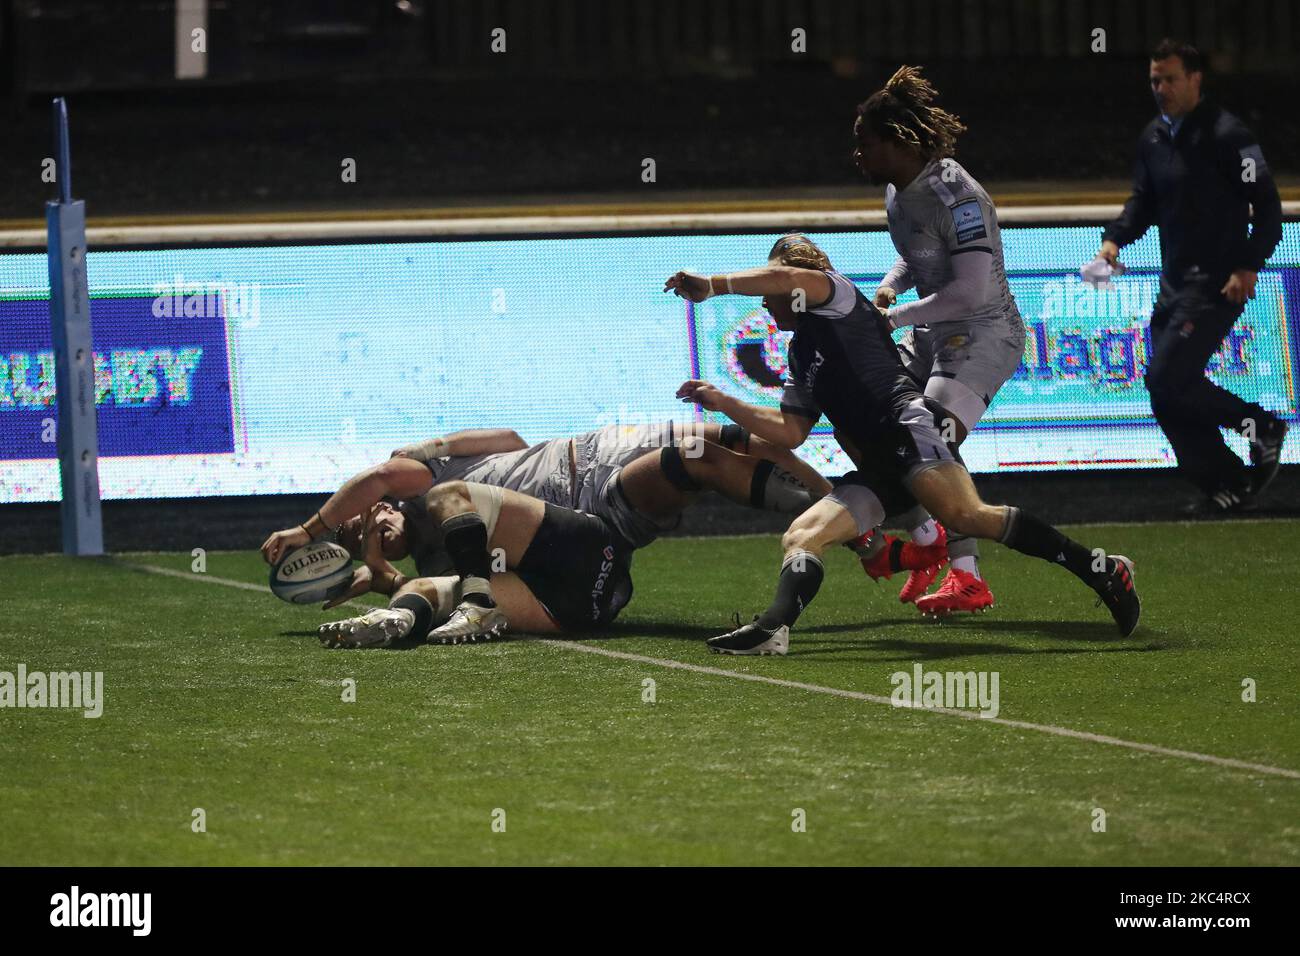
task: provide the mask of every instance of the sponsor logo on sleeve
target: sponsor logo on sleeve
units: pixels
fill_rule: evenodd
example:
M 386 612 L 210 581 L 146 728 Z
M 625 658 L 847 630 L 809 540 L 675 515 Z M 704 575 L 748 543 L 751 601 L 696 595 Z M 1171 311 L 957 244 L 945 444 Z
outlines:
M 987 233 L 981 208 L 977 199 L 971 198 L 950 207 L 957 238 L 959 244 L 987 237 Z

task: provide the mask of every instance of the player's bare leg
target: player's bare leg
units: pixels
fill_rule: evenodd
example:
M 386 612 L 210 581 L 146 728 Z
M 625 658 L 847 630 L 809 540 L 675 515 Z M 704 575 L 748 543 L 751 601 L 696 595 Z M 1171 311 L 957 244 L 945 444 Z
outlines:
M 425 499 L 430 515 L 439 525 L 445 548 L 460 578 L 461 599 L 448 620 L 429 633 L 429 641 L 439 643 L 457 643 L 482 639 L 501 632 L 508 624 L 508 615 L 498 605 L 490 582 L 494 552 L 505 567 L 513 566 L 522 558 L 544 517 L 544 503 L 512 491 L 455 481 L 436 486 Z
M 911 478 L 909 489 L 918 502 L 950 529 L 975 537 L 998 541 L 1017 551 L 1064 567 L 1095 591 L 1111 612 L 1122 635 L 1128 637 L 1136 628 L 1140 615 L 1140 602 L 1133 581 L 1131 560 L 1121 554 L 1110 555 L 1099 549 L 1091 551 L 1034 516 L 1014 507 L 989 505 L 981 500 L 970 476 L 964 467 L 954 462 L 945 462 L 919 472 Z
M 711 441 L 689 436 L 681 445 L 649 452 L 627 465 L 620 474 L 623 491 L 631 505 L 640 513 L 658 520 L 670 518 L 680 513 L 699 491 L 713 490 L 740 504 L 790 514 L 797 514 L 828 489 L 830 484 L 809 468 L 816 480 L 816 491 L 812 490 L 769 459 L 733 452 Z
M 698 435 L 735 453 L 768 461 L 809 489 L 814 501 L 829 493 L 832 487 L 829 481 L 790 449 L 776 445 L 737 426 L 726 427 L 710 423 L 702 423 L 694 427 Z
M 660 466 L 662 451 L 650 451 L 626 465 L 620 473 L 619 478 L 623 491 L 632 507 L 639 513 L 656 520 L 667 520 L 679 514 L 692 501 L 695 492 L 675 485 L 667 478 Z
M 784 514 L 799 514 L 813 502 L 830 491 L 830 483 L 802 461 L 794 471 L 782 466 L 798 460 L 787 449 L 783 455 L 774 454 L 775 446 L 750 437 L 747 443 L 752 451 L 743 453 L 706 440 L 686 439 L 678 451 L 688 479 L 702 488 L 715 491 L 742 505 Z
M 751 622 L 707 641 L 713 652 L 737 655 L 785 655 L 788 649 L 790 628 L 807 605 L 815 597 L 823 578 L 822 556 L 828 548 L 847 542 L 860 534 L 860 525 L 875 526 L 884 516 L 883 509 L 870 491 L 860 488 L 871 501 L 867 511 L 853 510 L 834 498 L 823 498 L 797 517 L 781 539 L 783 557 L 776 595 L 770 607 Z

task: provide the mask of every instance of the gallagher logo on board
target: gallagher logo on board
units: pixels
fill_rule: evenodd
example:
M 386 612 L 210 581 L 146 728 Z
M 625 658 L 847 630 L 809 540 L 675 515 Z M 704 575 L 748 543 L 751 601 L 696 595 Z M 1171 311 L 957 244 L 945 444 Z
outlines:
M 226 322 L 221 308 L 177 318 L 156 315 L 155 297 L 92 298 L 91 305 L 99 452 L 100 457 L 229 453 L 234 451 L 233 407 Z M 55 360 L 52 346 L 48 299 L 0 302 L 0 460 L 57 458 L 53 421 L 57 421 Z

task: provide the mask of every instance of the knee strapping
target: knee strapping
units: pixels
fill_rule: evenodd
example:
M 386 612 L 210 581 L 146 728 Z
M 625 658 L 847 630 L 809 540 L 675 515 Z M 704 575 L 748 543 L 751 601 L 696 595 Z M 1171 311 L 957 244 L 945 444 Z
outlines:
M 721 446 L 730 450 L 749 453 L 750 432 L 741 426 L 736 424 L 721 425 L 719 440 Z
M 682 458 L 680 448 L 669 446 L 661 449 L 660 462 L 661 471 L 670 484 L 682 491 L 689 492 L 699 491 L 701 487 L 689 474 Z

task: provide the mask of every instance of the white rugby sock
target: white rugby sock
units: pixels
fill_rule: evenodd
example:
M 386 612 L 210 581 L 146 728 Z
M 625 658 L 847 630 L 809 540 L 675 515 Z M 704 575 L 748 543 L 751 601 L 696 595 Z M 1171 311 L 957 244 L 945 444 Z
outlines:
M 910 532 L 912 540 L 917 544 L 923 546 L 927 546 L 934 543 L 938 537 L 938 527 L 933 518 L 929 518 L 922 524 Z
M 954 568 L 973 575 L 978 579 L 981 579 L 978 567 L 977 557 L 968 555 L 966 556 L 960 556 L 952 559 L 951 566 Z
M 466 602 L 484 607 L 494 607 L 495 603 L 489 582 L 486 578 L 471 575 L 461 578 L 462 603 Z

